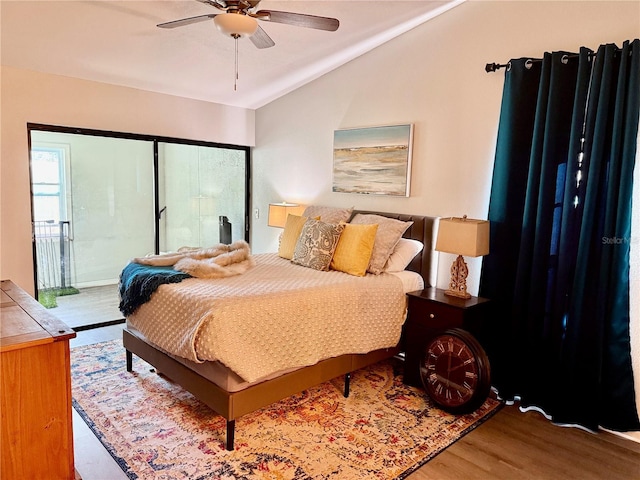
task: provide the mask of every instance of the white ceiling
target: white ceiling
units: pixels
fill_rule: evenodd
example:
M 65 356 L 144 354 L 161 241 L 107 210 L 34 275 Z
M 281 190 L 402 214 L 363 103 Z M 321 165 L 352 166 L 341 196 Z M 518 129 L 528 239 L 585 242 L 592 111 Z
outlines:
M 258 8 L 339 18 L 340 26 L 336 32 L 331 32 L 265 22 L 259 24 L 275 42 L 275 47 L 259 50 L 247 38 L 239 40 L 239 79 L 234 92 L 234 41 L 218 32 L 211 21 L 189 25 L 170 30 L 157 28 L 156 24 L 187 17 L 220 12 L 213 7 L 193 0 L 181 1 L 114 1 L 0 0 L 1 65 L 56 74 L 253 109 L 258 108 L 399 35 L 460 4 L 465 0 L 428 1 L 422 0 L 391 0 L 381 1 L 351 0 L 331 1 L 262 0 Z

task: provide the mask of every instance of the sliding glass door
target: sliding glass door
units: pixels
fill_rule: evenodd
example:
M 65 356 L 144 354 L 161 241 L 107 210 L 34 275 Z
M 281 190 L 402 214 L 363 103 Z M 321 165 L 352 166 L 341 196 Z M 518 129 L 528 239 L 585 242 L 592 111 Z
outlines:
M 31 131 L 31 157 L 34 233 L 37 264 L 38 290 L 73 286 L 92 287 L 117 283 L 121 269 L 131 257 L 154 252 L 154 185 L 153 142 L 55 132 Z
M 122 268 L 134 257 L 175 250 L 181 247 L 208 247 L 218 243 L 228 243 L 249 237 L 249 148 L 167 138 L 30 124 L 33 233 L 36 289 L 41 303 L 52 308 L 79 301 L 66 295 L 90 291 L 94 294 L 101 288 L 111 296 L 107 313 L 98 313 L 99 296 L 89 302 L 90 311 L 80 315 L 78 320 L 66 316 L 61 319 L 74 329 L 78 322 L 101 324 L 123 318 L 118 310 L 117 285 Z M 63 315 L 64 308 L 57 308 L 51 312 Z
M 159 251 L 174 251 L 182 247 L 206 247 L 221 243 L 227 243 L 246 238 L 247 186 L 247 160 L 245 151 L 236 149 L 198 145 L 161 142 L 158 147 L 160 221 L 159 226 Z

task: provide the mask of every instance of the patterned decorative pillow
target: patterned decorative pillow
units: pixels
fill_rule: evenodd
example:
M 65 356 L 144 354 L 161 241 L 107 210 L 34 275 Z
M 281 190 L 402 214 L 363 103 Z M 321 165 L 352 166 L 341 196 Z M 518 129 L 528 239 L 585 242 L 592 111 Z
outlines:
M 319 220 L 309 219 L 305 223 L 298 239 L 292 259 L 292 262 L 306 267 L 325 271 L 329 269 L 330 263 L 345 225 L 327 223 Z
M 375 274 L 379 274 L 383 271 L 384 267 L 394 248 L 404 233 L 413 223 L 412 221 L 406 222 L 374 214 L 357 214 L 349 223 L 356 224 L 378 224 L 378 229 L 376 235 L 372 256 L 367 271 Z
M 306 207 L 303 216 L 310 218 L 315 218 L 319 216 L 321 221 L 328 223 L 338 224 L 341 222 L 348 222 L 353 211 L 353 207 L 347 208 L 342 208 L 310 205 Z

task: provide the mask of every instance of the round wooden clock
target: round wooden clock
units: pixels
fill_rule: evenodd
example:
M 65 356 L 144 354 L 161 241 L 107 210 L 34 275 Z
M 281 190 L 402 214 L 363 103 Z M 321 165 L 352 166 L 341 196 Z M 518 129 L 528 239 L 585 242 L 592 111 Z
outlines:
M 490 386 L 490 366 L 488 357 L 480 344 L 469 332 L 458 328 L 445 331 L 432 337 L 425 346 L 420 367 L 420 376 L 425 390 L 437 406 L 448 412 L 456 414 L 468 413 L 476 409 L 483 404 L 489 394 Z

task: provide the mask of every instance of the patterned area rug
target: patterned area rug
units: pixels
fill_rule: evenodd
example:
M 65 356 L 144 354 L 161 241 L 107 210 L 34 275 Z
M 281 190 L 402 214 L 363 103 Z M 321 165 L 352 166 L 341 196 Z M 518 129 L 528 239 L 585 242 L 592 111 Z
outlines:
M 402 384 L 402 364 L 393 359 L 353 373 L 350 398 L 343 398 L 343 378 L 332 380 L 236 420 L 235 452 L 225 451 L 224 444 L 226 421 L 177 385 L 155 373 L 151 366 L 134 356 L 134 373 L 126 373 L 124 348 L 119 340 L 72 349 L 72 386 L 74 407 L 125 472 L 132 479 L 370 479 L 402 479 L 498 411 L 500 403 L 490 399 L 472 415 L 452 416 L 433 407 L 422 391 Z

